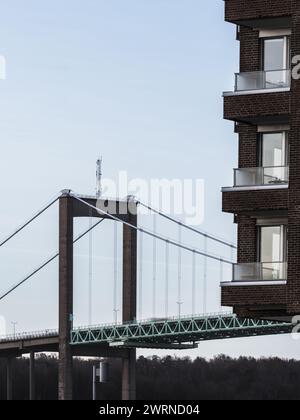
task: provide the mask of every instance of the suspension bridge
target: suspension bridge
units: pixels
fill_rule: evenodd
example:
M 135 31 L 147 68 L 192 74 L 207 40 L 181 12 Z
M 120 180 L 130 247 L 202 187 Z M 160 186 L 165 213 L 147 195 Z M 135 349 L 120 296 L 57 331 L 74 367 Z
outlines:
M 234 255 L 236 248 L 234 244 L 190 226 L 175 218 L 142 202 L 129 197 L 124 200 L 107 200 L 100 198 L 76 194 L 70 190 L 64 190 L 17 229 L 0 242 L 0 249 L 12 240 L 59 201 L 59 249 L 19 281 L 0 294 L 0 302 L 7 298 L 54 261 L 59 259 L 59 324 L 57 329 L 32 332 L 16 333 L 0 338 L 0 357 L 7 359 L 7 399 L 13 399 L 13 359 L 30 353 L 29 381 L 30 385 L 30 400 L 35 398 L 35 353 L 44 352 L 55 352 L 59 354 L 59 376 L 58 391 L 59 399 L 64 400 L 72 399 L 72 360 L 75 356 L 122 358 L 122 400 L 134 400 L 136 393 L 135 373 L 136 349 L 141 348 L 166 349 L 188 349 L 197 347 L 200 342 L 205 341 L 290 333 L 294 326 L 289 323 L 250 319 L 241 319 L 231 313 L 207 313 L 207 298 L 209 287 L 207 272 L 207 261 L 213 262 L 216 267 L 215 273 L 219 272 L 219 282 L 224 281 L 224 267 L 231 268 L 235 264 Z M 92 273 L 92 244 L 91 235 L 104 222 L 114 222 L 114 262 L 113 279 L 105 279 L 113 284 L 113 308 L 114 320 L 111 324 L 92 325 L 92 315 L 91 304 L 93 291 L 91 283 Z M 89 267 L 88 302 L 89 322 L 87 326 L 74 326 L 73 289 L 73 263 L 74 245 L 89 235 Z M 143 321 L 143 289 L 145 285 L 145 272 L 150 269 L 143 266 L 144 248 L 143 244 L 146 237 L 152 241 L 152 296 L 147 295 L 147 300 L 152 300 L 152 317 Z M 158 242 L 164 245 L 164 315 L 157 316 L 157 297 L 162 285 L 158 283 L 157 268 L 158 262 Z M 118 321 L 117 287 L 118 273 L 118 229 L 121 224 L 123 229 L 122 246 L 122 321 Z M 176 229 L 176 239 L 163 235 L 157 228 L 157 217 L 168 220 Z M 200 248 L 184 243 L 182 239 L 184 230 L 190 231 L 204 239 L 204 247 Z M 174 289 L 174 270 L 170 270 L 170 264 L 176 265 L 176 300 L 177 314 L 170 317 L 170 289 Z M 74 238 L 74 222 L 75 218 L 89 218 L 90 222 L 89 228 Z M 139 212 L 142 207 L 151 213 L 154 219 L 152 230 L 139 223 Z M 225 257 L 208 251 L 208 240 L 230 250 L 230 257 Z M 190 315 L 182 313 L 183 301 L 183 290 L 190 283 Z M 190 280 L 183 275 L 182 261 L 183 253 L 191 256 Z M 202 314 L 196 312 L 197 286 L 200 280 L 202 284 Z M 202 276 L 197 271 L 197 258 L 201 258 Z M 171 249 L 177 253 L 176 261 L 170 257 Z

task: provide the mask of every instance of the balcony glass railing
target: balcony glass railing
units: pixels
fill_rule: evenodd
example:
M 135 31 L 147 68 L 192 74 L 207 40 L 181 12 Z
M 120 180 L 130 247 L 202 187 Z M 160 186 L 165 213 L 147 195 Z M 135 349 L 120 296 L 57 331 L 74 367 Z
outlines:
M 289 180 L 289 167 L 264 167 L 248 168 L 234 169 L 234 186 L 238 187 L 274 185 L 288 184 Z
M 262 71 L 239 73 L 235 74 L 235 92 L 244 91 L 259 90 L 268 89 L 289 88 L 291 83 L 291 70 L 276 70 L 272 71 Z
M 259 262 L 257 263 L 253 263 L 235 264 L 233 267 L 233 282 L 246 282 L 269 281 L 278 281 L 287 280 L 287 262 L 277 262 L 263 263 Z

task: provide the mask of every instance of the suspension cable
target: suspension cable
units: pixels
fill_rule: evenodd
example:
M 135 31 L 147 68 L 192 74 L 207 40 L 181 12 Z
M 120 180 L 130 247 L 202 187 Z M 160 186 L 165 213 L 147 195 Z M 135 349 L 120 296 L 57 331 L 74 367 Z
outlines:
M 93 234 L 92 230 L 90 230 L 89 235 L 89 280 L 88 301 L 88 313 L 89 325 L 92 325 L 92 315 L 93 311 L 92 306 L 93 283 Z M 89 227 L 91 228 L 93 224 L 92 211 L 92 209 L 90 209 Z
M 117 297 L 118 287 L 118 227 L 117 222 L 114 222 L 114 276 L 113 297 L 113 307 L 114 319 L 116 325 L 118 321 L 118 301 Z
M 6 292 L 4 294 L 0 296 L 0 301 L 2 300 L 27 281 L 57 258 L 59 256 L 59 252 L 57 252 L 51 257 L 41 265 L 22 280 L 12 287 Z M 73 244 L 77 243 L 79 240 L 86 236 L 89 232 L 95 228 L 105 220 L 103 219 L 96 223 L 90 228 L 78 236 L 73 242 Z
M 84 204 L 88 207 L 92 208 L 97 212 L 110 218 L 110 219 L 118 221 L 131 228 L 144 233 L 145 234 L 158 239 L 165 242 L 168 241 L 172 246 L 180 247 L 185 250 L 189 252 L 194 252 L 199 255 L 201 255 L 219 262 L 221 258 L 223 262 L 230 265 L 234 265 L 234 262 L 222 257 L 216 255 L 210 254 L 206 254 L 202 251 L 183 244 L 180 244 L 174 240 L 152 232 L 146 229 L 135 226 L 115 216 L 110 214 L 99 208 L 83 200 L 75 194 L 71 192 L 71 196 L 78 201 Z
M 192 313 L 193 317 L 195 315 L 196 293 L 196 256 L 195 252 L 193 252 L 192 257 Z
M 154 319 L 156 315 L 156 290 L 157 270 L 157 240 L 155 236 L 153 238 L 153 283 L 152 288 L 153 286 L 152 293 L 152 312 Z M 153 231 L 155 235 L 156 233 L 156 218 L 154 215 L 153 224 Z
M 221 286 L 223 281 L 224 272 L 223 263 L 220 259 L 220 277 L 219 294 L 219 300 L 220 306 L 219 304 L 219 309 L 222 310 L 222 290 Z
M 182 271 L 182 248 L 180 247 L 178 247 L 178 294 L 177 298 L 178 310 L 179 319 L 181 315 L 181 306 L 183 303 L 181 297 L 181 291 Z M 178 227 L 178 242 L 181 246 L 182 240 L 182 225 L 179 224 Z
M 204 255 L 203 268 L 203 313 L 206 313 L 207 309 L 207 260 L 205 256 Z M 207 239 L 208 238 L 204 237 L 204 252 L 207 253 L 208 251 L 207 243 Z
M 1 247 L 14 237 L 29 225 L 47 210 L 54 204 L 55 204 L 61 195 L 60 193 L 59 195 L 57 195 L 47 204 L 40 210 L 36 213 L 28 220 L 21 226 L 18 228 L 12 233 L 7 237 L 0 242 L 0 247 Z
M 169 302 L 169 243 L 167 240 L 165 243 L 165 317 L 168 318 L 169 314 L 169 310 L 168 306 Z
M 225 240 L 212 235 L 188 225 L 177 219 L 166 214 L 159 210 L 153 208 L 148 205 L 147 205 L 140 201 L 136 201 L 136 203 L 149 210 L 155 213 L 172 222 L 176 223 L 189 230 L 193 232 L 201 235 L 209 239 L 224 245 L 232 248 L 233 249 L 237 249 L 237 246 Z
M 138 287 L 139 295 L 138 302 L 139 312 L 139 319 L 142 320 L 143 314 L 143 306 L 142 308 L 143 302 L 143 236 L 142 232 L 139 232 L 139 289 Z
M 222 283 L 223 279 L 223 262 L 224 261 L 220 260 L 220 283 Z

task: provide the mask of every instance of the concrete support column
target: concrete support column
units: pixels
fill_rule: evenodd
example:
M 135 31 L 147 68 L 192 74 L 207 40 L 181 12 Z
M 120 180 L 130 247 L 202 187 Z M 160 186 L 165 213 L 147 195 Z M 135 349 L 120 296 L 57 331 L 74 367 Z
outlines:
M 122 401 L 136 401 L 136 349 L 129 349 L 127 357 L 122 359 Z
M 35 377 L 35 353 L 33 352 L 30 353 L 29 366 L 29 397 L 30 401 L 32 401 L 36 399 L 35 390 L 36 392 Z
M 7 400 L 10 401 L 13 399 L 13 388 L 12 384 L 13 378 L 13 369 L 12 365 L 13 359 L 11 358 L 7 358 Z
M 59 249 L 60 253 L 59 258 L 59 375 L 58 394 L 59 400 L 72 400 L 72 353 L 70 343 L 70 338 L 72 326 L 73 314 L 73 199 L 67 194 L 59 199 Z
M 137 270 L 137 231 L 123 224 L 123 322 L 135 321 L 136 317 Z M 123 358 L 122 369 L 122 400 L 136 400 L 136 349 L 129 349 L 127 358 Z M 137 227 L 137 216 L 131 207 L 131 213 L 129 215 L 129 223 Z

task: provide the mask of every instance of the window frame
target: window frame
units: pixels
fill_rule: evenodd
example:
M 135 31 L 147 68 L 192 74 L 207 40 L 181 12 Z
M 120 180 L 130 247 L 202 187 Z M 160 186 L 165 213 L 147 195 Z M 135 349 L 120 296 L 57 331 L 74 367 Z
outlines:
M 289 35 L 282 35 L 280 36 L 276 36 L 266 37 L 260 38 L 260 67 L 261 71 L 266 71 L 265 68 L 265 41 L 269 40 L 280 39 L 284 39 L 285 43 L 286 53 L 285 61 L 286 59 L 286 68 L 284 68 L 277 71 L 284 70 L 290 70 L 291 68 L 291 36 Z M 266 70 L 269 71 L 273 71 L 271 70 Z
M 262 230 L 263 228 L 272 227 L 278 227 L 283 228 L 283 234 L 282 243 L 283 247 L 282 252 L 283 258 L 282 256 L 283 261 L 275 261 L 273 262 L 279 263 L 283 263 L 287 262 L 288 256 L 288 224 L 280 223 L 282 224 L 273 223 L 275 224 L 271 224 L 261 225 L 257 226 L 257 262 L 261 263 L 265 262 L 266 263 L 270 263 L 274 261 L 262 261 L 261 248 Z
M 274 131 L 258 133 L 258 147 L 257 152 L 258 150 L 257 157 L 257 166 L 260 167 L 264 167 L 263 164 L 263 147 L 264 135 L 275 134 L 279 134 L 280 132 L 283 136 L 284 134 L 285 150 L 285 165 L 282 166 L 289 166 L 290 149 L 289 138 L 289 131 L 287 130 L 281 130 L 277 131 Z

